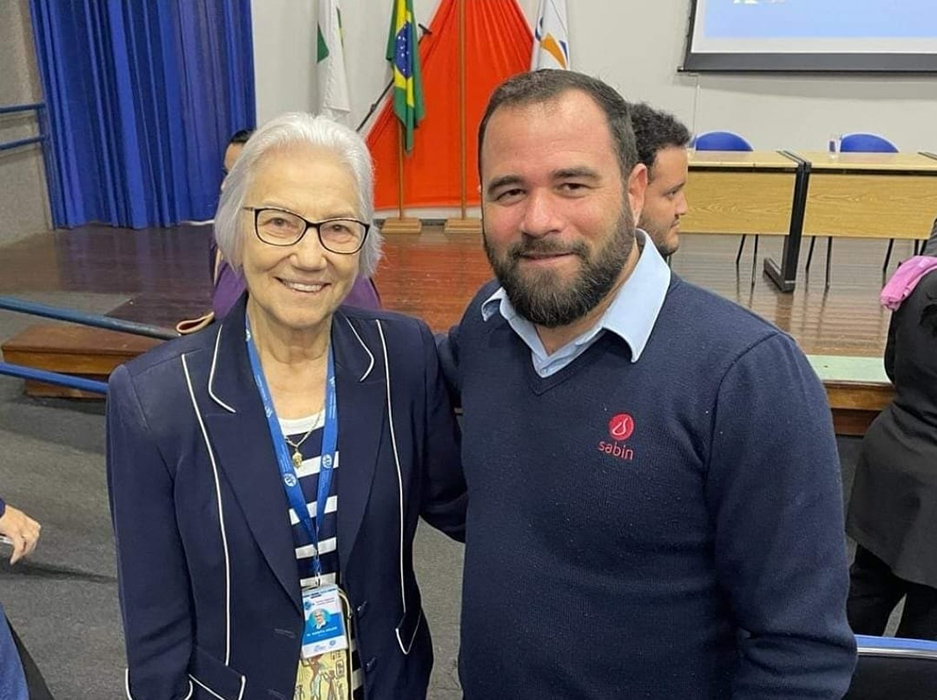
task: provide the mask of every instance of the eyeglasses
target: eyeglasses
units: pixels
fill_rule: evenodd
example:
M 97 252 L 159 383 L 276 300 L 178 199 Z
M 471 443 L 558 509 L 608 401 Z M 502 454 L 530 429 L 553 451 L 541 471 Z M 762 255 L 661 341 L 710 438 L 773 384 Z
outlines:
M 297 214 L 282 209 L 267 207 L 242 207 L 254 214 L 254 232 L 261 241 L 270 245 L 286 247 L 298 243 L 310 228 L 315 229 L 320 243 L 324 249 L 334 253 L 349 255 L 357 253 L 363 246 L 370 226 L 365 222 L 349 218 L 335 218 L 317 222 L 307 220 Z

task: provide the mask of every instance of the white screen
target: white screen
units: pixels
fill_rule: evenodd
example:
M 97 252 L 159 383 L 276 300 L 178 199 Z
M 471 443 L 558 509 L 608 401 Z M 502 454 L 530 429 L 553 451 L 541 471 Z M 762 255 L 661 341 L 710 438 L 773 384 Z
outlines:
M 686 67 L 692 69 L 694 60 L 703 64 L 724 63 L 722 69 L 732 69 L 733 56 L 737 57 L 738 69 L 773 69 L 769 56 L 777 58 L 775 69 L 815 70 L 937 70 L 937 0 L 696 0 Z

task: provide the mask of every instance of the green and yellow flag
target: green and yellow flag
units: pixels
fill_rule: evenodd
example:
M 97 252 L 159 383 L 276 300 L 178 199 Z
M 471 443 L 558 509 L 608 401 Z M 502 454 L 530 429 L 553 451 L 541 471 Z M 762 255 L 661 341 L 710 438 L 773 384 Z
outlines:
M 394 0 L 386 57 L 392 66 L 394 81 L 394 112 L 403 125 L 405 149 L 408 152 L 412 151 L 414 130 L 424 116 L 424 106 L 418 44 L 416 37 L 416 22 L 414 18 L 412 0 Z

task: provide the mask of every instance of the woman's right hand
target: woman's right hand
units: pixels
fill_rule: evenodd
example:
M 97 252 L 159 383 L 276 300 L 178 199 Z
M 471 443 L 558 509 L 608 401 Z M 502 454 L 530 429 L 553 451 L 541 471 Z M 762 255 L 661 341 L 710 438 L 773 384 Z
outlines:
M 11 564 L 15 564 L 21 559 L 34 551 L 38 541 L 41 529 L 41 525 L 21 511 L 8 505 L 5 510 L 4 514 L 0 519 L 0 535 L 6 535 L 12 542 L 14 547 L 11 559 Z

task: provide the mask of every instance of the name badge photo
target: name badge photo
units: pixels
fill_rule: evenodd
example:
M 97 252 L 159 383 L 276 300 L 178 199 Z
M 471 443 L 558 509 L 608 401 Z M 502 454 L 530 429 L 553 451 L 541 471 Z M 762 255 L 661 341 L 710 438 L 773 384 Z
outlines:
M 303 592 L 303 608 L 305 619 L 302 643 L 302 657 L 309 658 L 328 652 L 344 650 L 348 647 L 342 604 L 337 586 L 332 585 L 314 589 L 308 589 Z

